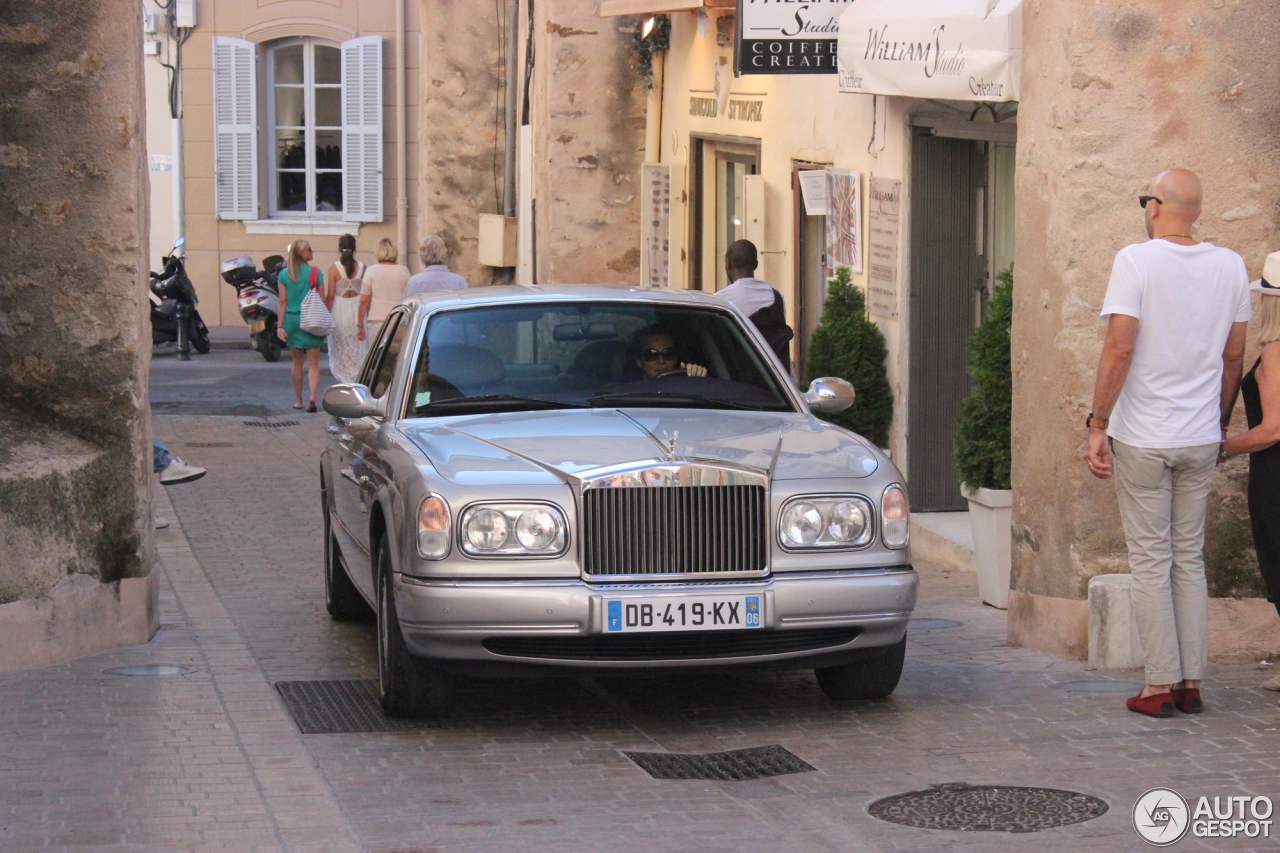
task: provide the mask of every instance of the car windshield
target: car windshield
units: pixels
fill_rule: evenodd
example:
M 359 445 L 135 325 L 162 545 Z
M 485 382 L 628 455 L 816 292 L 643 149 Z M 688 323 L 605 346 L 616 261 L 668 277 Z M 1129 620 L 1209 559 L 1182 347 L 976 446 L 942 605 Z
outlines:
M 731 313 L 706 307 L 608 301 L 586 301 L 492 306 L 445 311 L 431 318 L 413 375 L 411 407 L 415 416 L 439 416 L 481 412 L 592 407 L 663 407 L 789 411 L 795 410 L 761 351 Z

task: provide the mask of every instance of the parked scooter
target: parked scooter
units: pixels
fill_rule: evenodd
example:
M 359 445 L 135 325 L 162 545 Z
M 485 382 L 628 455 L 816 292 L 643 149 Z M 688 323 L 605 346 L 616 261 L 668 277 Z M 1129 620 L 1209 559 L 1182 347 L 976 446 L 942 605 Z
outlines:
M 220 270 L 223 279 L 237 290 L 239 313 L 248 327 L 252 345 L 269 363 L 279 360 L 283 345 L 277 334 L 279 305 L 278 275 L 284 264 L 284 258 L 278 254 L 264 258 L 262 271 L 257 269 L 252 258 L 248 256 L 241 256 L 222 263 Z
M 211 348 L 208 330 L 197 310 L 198 299 L 191 281 L 186 272 L 182 251 L 185 242 L 184 238 L 178 238 L 171 252 L 163 258 L 163 271 L 150 273 L 151 324 L 153 344 L 177 342 L 177 359 L 190 361 L 190 349 L 194 347 L 199 354 L 207 354 Z

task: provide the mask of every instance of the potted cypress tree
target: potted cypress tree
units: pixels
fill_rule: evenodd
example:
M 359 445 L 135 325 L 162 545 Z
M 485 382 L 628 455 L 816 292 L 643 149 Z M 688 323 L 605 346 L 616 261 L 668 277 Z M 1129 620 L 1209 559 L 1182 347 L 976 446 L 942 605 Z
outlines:
M 803 373 L 803 384 L 808 385 L 814 378 L 829 376 L 842 378 L 853 384 L 856 394 L 854 406 L 841 412 L 825 414 L 824 419 L 857 433 L 881 448 L 887 447 L 889 430 L 893 414 L 893 398 L 886 371 L 887 348 L 883 334 L 877 325 L 868 318 L 864 294 L 853 282 L 849 267 L 837 267 L 833 278 L 828 281 L 828 290 L 819 326 L 811 335 Z
M 986 315 L 968 341 L 967 365 L 974 382 L 970 395 L 963 401 L 955 443 L 955 458 L 964 494 L 969 504 L 981 601 L 1007 610 L 1011 563 L 1011 423 L 1012 389 L 1010 332 L 1012 316 L 1013 266 L 998 274 Z

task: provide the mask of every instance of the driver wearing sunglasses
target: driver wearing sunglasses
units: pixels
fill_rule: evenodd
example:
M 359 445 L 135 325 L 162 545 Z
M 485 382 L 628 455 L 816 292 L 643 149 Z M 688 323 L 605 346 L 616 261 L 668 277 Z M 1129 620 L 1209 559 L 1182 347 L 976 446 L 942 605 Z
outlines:
M 654 325 L 642 332 L 638 364 L 647 380 L 657 379 L 667 377 L 685 377 L 698 378 L 707 376 L 707 369 L 701 365 L 679 362 L 679 353 L 671 334 L 659 326 Z

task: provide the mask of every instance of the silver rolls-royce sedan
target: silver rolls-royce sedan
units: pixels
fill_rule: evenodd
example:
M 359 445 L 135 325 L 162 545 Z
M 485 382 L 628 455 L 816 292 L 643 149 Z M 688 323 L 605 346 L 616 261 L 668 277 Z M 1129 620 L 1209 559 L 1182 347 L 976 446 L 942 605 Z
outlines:
M 900 471 L 875 445 L 813 415 L 850 406 L 855 390 L 841 379 L 820 379 L 800 393 L 751 321 L 723 299 L 695 292 L 611 287 L 486 287 L 408 298 L 395 308 L 373 341 L 358 384 L 332 385 L 322 399 L 332 419 L 321 465 L 327 610 L 338 620 L 376 614 L 380 701 L 390 716 L 438 712 L 447 703 L 455 675 L 556 670 L 724 667 L 814 668 L 821 688 L 837 699 L 875 699 L 893 692 L 902 671 L 907 624 L 918 590 L 908 548 L 908 502 Z

